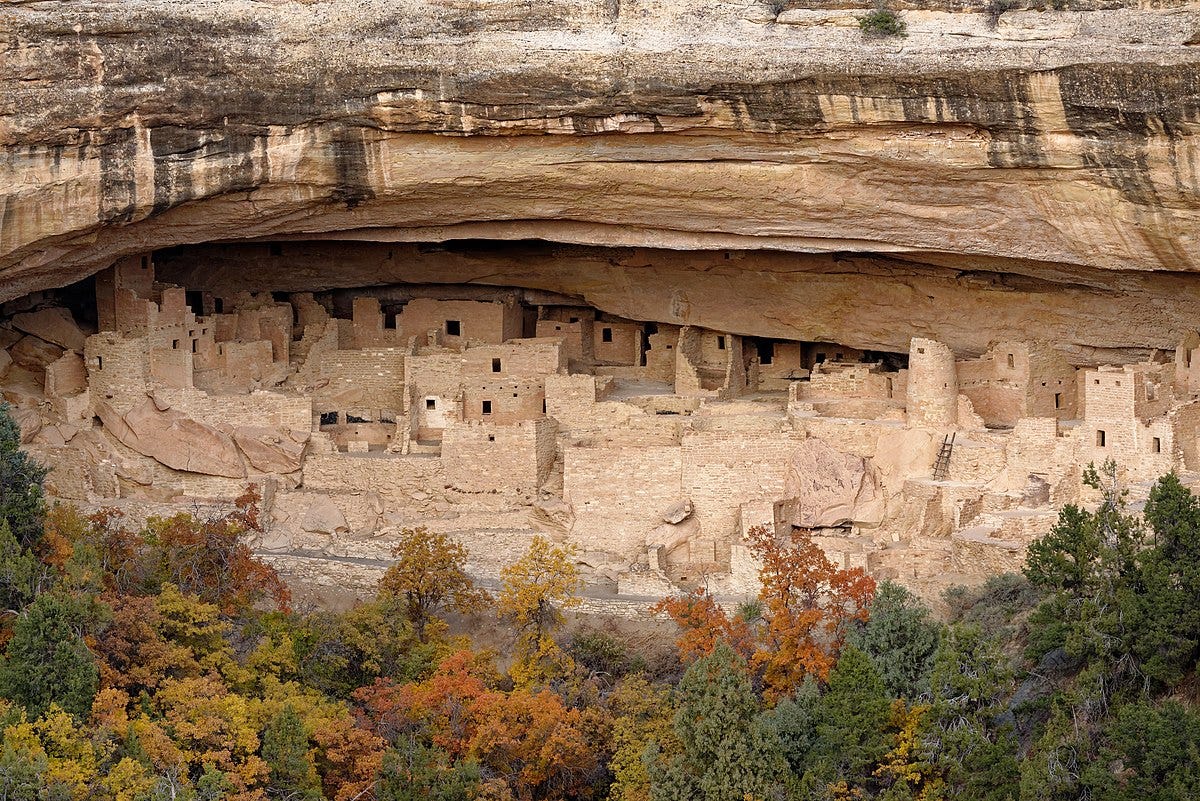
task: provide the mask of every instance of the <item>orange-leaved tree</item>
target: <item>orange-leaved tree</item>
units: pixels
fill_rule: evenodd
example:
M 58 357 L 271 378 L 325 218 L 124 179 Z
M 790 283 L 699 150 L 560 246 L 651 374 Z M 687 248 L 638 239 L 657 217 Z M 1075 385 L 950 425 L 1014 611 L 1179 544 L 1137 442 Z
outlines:
M 749 658 L 755 650 L 754 633 L 748 622 L 740 616 L 730 617 L 715 601 L 705 588 L 701 587 L 690 593 L 664 598 L 651 608 L 651 613 L 656 615 L 665 612 L 680 629 L 676 644 L 681 661 L 687 664 L 711 654 L 718 644 L 724 641 L 745 658 Z
M 400 539 L 391 554 L 398 560 L 387 571 L 379 583 L 379 595 L 403 600 L 407 617 L 421 642 L 427 641 L 427 629 L 440 610 L 448 609 L 463 615 L 480 610 L 490 599 L 486 592 L 476 588 L 465 568 L 468 553 L 462 545 L 439 533 L 432 533 L 423 527 L 402 530 Z
M 766 625 L 761 635 L 760 647 L 750 662 L 761 672 L 766 698 L 774 700 L 792 691 L 810 675 L 824 682 L 836 663 L 848 628 L 856 622 L 866 622 L 876 583 L 860 568 L 840 569 L 833 565 L 806 530 L 794 530 L 789 538 L 781 538 L 765 527 L 754 527 L 749 533 L 749 548 L 760 563 L 761 598 Z
M 235 500 L 234 509 L 226 514 L 202 519 L 189 514 L 178 514 L 168 518 L 152 518 L 147 521 L 146 536 L 157 558 L 157 571 L 167 581 L 176 585 L 182 592 L 196 595 L 206 602 L 217 604 L 225 614 L 233 614 L 244 610 L 261 600 L 268 599 L 285 611 L 290 604 L 290 593 L 274 569 L 255 558 L 243 539 L 249 532 L 261 532 L 258 505 L 260 497 L 253 483 L 244 494 Z

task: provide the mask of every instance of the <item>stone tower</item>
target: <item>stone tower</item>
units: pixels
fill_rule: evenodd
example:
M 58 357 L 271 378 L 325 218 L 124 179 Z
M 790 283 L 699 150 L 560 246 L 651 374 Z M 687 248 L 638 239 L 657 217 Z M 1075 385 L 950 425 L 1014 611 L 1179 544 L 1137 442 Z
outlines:
M 952 428 L 958 424 L 958 385 L 954 353 L 946 346 L 934 340 L 921 338 L 913 338 L 910 345 L 909 363 L 907 381 L 907 421 L 910 426 L 933 428 Z

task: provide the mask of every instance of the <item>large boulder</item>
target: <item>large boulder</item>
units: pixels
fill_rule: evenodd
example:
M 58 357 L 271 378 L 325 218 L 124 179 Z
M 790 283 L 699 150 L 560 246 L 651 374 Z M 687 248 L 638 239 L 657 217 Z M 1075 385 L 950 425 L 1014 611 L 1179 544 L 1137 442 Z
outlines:
M 839 451 L 820 439 L 812 438 L 800 443 L 793 455 L 785 478 L 785 496 L 793 502 L 792 525 L 804 528 L 830 528 L 854 523 L 876 525 L 882 521 L 885 510 L 885 502 L 876 471 L 868 459 Z
M 282 432 L 277 429 L 261 427 L 241 427 L 234 430 L 232 436 L 234 441 L 252 466 L 260 472 L 286 474 L 299 470 L 302 464 L 308 432 Z
M 66 349 L 82 353 L 86 336 L 74 319 L 70 311 L 59 306 L 15 315 L 11 321 L 14 328 Z
M 245 469 L 237 447 L 230 435 L 173 410 L 161 410 L 148 398 L 122 417 L 105 402 L 96 403 L 96 411 L 106 429 L 121 442 L 133 450 L 176 470 L 211 475 L 238 478 L 245 477 Z

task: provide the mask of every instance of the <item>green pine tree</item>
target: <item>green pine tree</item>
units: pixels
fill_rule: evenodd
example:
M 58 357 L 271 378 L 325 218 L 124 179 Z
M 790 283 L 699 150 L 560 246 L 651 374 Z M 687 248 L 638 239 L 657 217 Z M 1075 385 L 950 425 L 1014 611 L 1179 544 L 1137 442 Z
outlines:
M 830 778 L 862 787 L 870 784 L 874 770 L 889 748 L 889 738 L 886 731 L 891 703 L 880 674 L 868 656 L 853 646 L 843 648 L 837 664 L 831 672 L 827 690 L 821 697 L 817 710 L 817 746 L 814 750 L 817 763 L 832 771 Z
M 98 687 L 99 673 L 95 659 L 83 639 L 96 611 L 87 601 L 55 592 L 39 595 L 20 615 L 13 627 L 13 636 L 0 663 L 0 695 L 12 699 L 23 706 L 34 716 L 42 714 L 53 702 L 70 713 L 83 718 L 88 712 Z
M 270 769 L 269 792 L 273 795 L 299 801 L 321 801 L 320 782 L 309 754 L 309 733 L 295 709 L 289 703 L 270 720 L 262 735 L 261 756 Z
M 683 752 L 665 764 L 651 762 L 651 798 L 655 801 L 743 801 L 748 797 L 765 798 L 777 788 L 786 771 L 786 765 L 771 727 L 760 713 L 759 702 L 752 688 L 744 660 L 723 642 L 709 655 L 688 668 L 677 688 L 677 712 L 672 722 Z
M 44 566 L 28 549 L 21 546 L 12 532 L 7 520 L 0 518 L 0 611 L 18 611 L 25 607 L 35 596 L 41 584 L 45 574 Z
M 878 670 L 888 695 L 893 698 L 916 699 L 927 692 L 934 657 L 939 643 L 940 627 L 932 618 L 929 609 L 905 588 L 890 581 L 884 581 L 878 586 L 866 625 L 850 632 L 847 642 L 865 653 Z
M 478 764 L 472 761 L 451 762 L 446 752 L 432 745 L 416 742 L 406 749 L 394 748 L 386 752 L 375 798 L 379 801 L 467 801 L 474 798 L 480 782 L 481 774 Z
M 40 540 L 43 534 L 45 507 L 42 486 L 47 470 L 34 462 L 20 448 L 21 441 L 20 430 L 10 413 L 10 406 L 6 403 L 0 403 L 0 519 L 7 521 L 13 535 L 21 546 L 28 548 Z

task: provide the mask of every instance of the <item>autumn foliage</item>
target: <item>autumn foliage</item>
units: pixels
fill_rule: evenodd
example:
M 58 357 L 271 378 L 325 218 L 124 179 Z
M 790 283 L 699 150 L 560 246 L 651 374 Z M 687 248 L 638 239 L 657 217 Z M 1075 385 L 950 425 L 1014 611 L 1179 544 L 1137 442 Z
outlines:
M 767 699 L 777 699 L 791 692 L 810 676 L 825 682 L 837 659 L 850 626 L 867 621 L 876 583 L 860 569 L 840 569 L 834 566 L 806 531 L 796 530 L 784 541 L 764 527 L 756 527 L 749 532 L 749 548 L 760 564 L 762 621 L 755 625 L 739 616 L 730 617 L 703 588 L 685 596 L 665 599 L 652 608 L 653 613 L 666 612 L 681 629 L 676 645 L 685 663 L 711 654 L 719 642 L 725 642 L 746 658 L 761 678 Z

